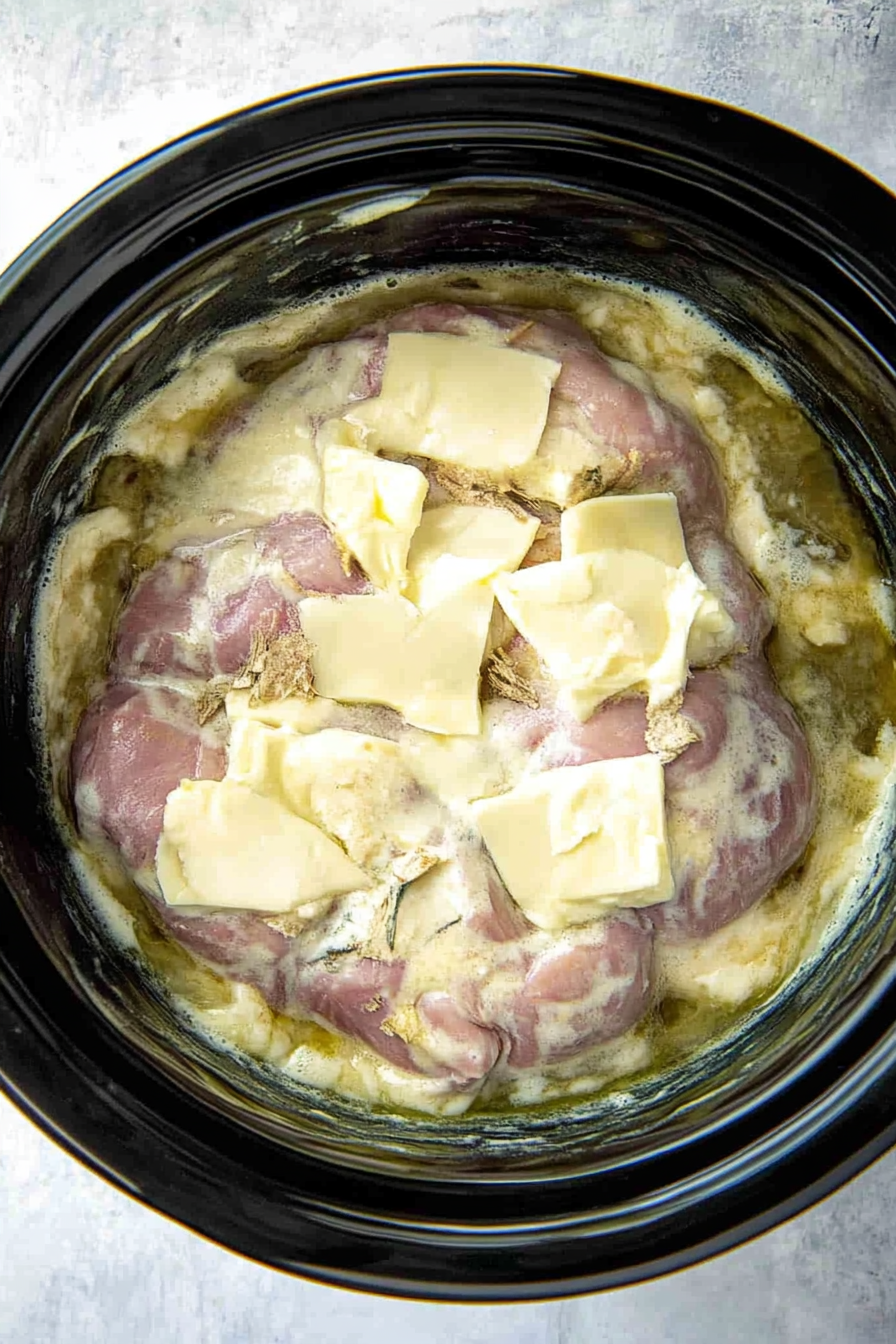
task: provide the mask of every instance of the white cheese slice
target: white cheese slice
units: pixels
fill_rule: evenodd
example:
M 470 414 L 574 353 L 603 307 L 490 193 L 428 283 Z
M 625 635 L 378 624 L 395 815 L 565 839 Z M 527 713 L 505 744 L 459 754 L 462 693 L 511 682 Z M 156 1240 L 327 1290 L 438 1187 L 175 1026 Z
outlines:
M 685 566 L 693 573 L 687 553 L 676 497 L 671 493 L 607 496 L 585 501 L 563 512 L 560 523 L 562 559 L 609 549 L 642 551 L 674 569 Z M 702 598 L 691 627 L 687 647 L 689 662 L 699 665 L 710 663 L 729 652 L 734 638 L 734 624 L 717 597 L 704 585 Z
M 609 495 L 587 500 L 564 511 L 560 521 L 562 557 L 566 559 L 578 555 L 605 550 L 639 550 L 675 569 L 688 560 L 676 497 L 671 493 L 637 495 Z
M 674 569 L 640 551 L 608 550 L 534 566 L 511 575 L 498 575 L 493 581 L 493 589 L 506 614 L 543 660 L 549 673 L 560 684 L 559 702 L 583 722 L 608 697 L 634 687 L 645 687 L 652 705 L 662 704 L 684 687 L 688 671 L 686 641 L 706 590 L 689 565 Z
M 426 510 L 413 537 L 407 561 L 408 577 L 405 596 L 425 612 L 470 584 L 488 581 L 498 573 L 515 570 L 531 546 L 539 525 L 537 519 L 518 519 L 507 510 L 456 504 L 449 504 Z
M 227 779 L 220 781 L 185 781 L 168 796 L 156 859 L 158 880 L 168 905 L 202 906 L 279 913 L 370 886 L 370 880 L 321 829 L 291 812 L 279 800 L 259 794 L 244 784 Z
M 272 797 L 338 840 L 350 857 L 367 870 L 389 870 L 397 852 L 406 854 L 424 845 L 438 821 L 434 800 L 422 794 L 397 742 L 345 729 L 327 729 L 304 736 L 285 728 L 274 729 L 248 719 L 233 724 L 227 776 L 267 797 Z
M 330 446 L 323 452 L 324 492 L 324 513 L 337 535 L 353 555 L 376 587 L 394 593 L 402 591 L 406 580 L 408 549 L 420 521 L 428 486 L 425 476 L 415 467 L 378 458 L 360 449 L 342 446 Z
M 225 696 L 225 713 L 232 726 L 242 720 L 255 721 L 273 727 L 287 727 L 298 733 L 316 733 L 327 725 L 338 709 L 336 702 L 318 696 L 308 699 L 298 696 L 291 696 L 275 700 L 253 703 L 251 690 L 232 690 Z
M 455 807 L 484 796 L 490 796 L 508 789 L 522 777 L 528 762 L 528 753 L 525 748 L 494 731 L 494 719 L 486 706 L 483 716 L 483 730 L 477 737 L 437 735 L 410 728 L 405 730 L 400 740 L 403 754 L 409 768 L 422 785 L 449 806 Z
M 305 820 L 317 821 L 307 810 L 297 806 L 284 787 L 283 772 L 285 754 L 290 744 L 303 738 L 289 727 L 272 727 L 244 717 L 233 723 L 228 751 L 227 779 L 251 789 L 254 793 L 274 799 Z
M 302 815 L 319 820 L 335 835 L 340 832 L 327 822 L 323 822 L 321 814 L 327 811 L 366 808 L 377 811 L 377 798 L 400 793 L 403 782 L 412 782 L 403 764 L 400 747 L 393 741 L 343 729 L 330 729 L 305 737 L 293 737 L 284 755 L 282 770 L 283 784 L 293 809 Z M 340 807 L 339 792 L 345 795 Z
M 333 598 L 309 597 L 301 603 L 302 627 L 313 648 L 311 659 L 316 690 L 323 697 L 350 703 L 370 703 L 391 706 L 410 724 L 436 733 L 476 734 L 480 727 L 479 674 L 493 607 L 492 591 L 481 584 L 460 591 L 425 614 L 403 597 L 381 594 Z
M 524 773 L 528 757 L 527 750 L 510 734 L 501 733 L 501 721 L 488 723 L 489 707 L 484 712 L 484 729 L 478 736 L 458 736 L 437 734 L 410 727 L 402 732 L 400 742 L 403 758 L 414 777 L 440 799 L 452 805 L 500 792 L 512 786 Z M 324 732 L 339 713 L 339 703 L 316 696 L 310 701 L 297 696 L 252 705 L 250 691 L 232 691 L 226 696 L 225 709 L 231 725 L 230 757 L 232 778 L 241 778 L 263 792 L 267 790 L 253 780 L 234 772 L 235 761 L 242 758 L 243 724 L 248 723 L 274 729 L 281 728 L 327 740 Z
M 525 779 L 508 793 L 473 803 L 473 810 L 484 840 L 509 891 L 529 919 L 540 927 L 553 930 L 594 919 L 608 908 L 645 906 L 667 901 L 674 895 L 665 830 L 663 767 L 656 756 L 648 755 L 551 770 Z
M 576 416 L 581 422 L 581 429 L 565 424 L 547 423 L 537 454 L 531 461 L 513 473 L 512 482 L 521 493 L 533 499 L 548 500 L 565 509 L 581 489 L 583 475 L 595 466 L 595 445 L 593 431 L 589 432 L 585 416 Z M 568 413 L 568 403 L 563 409 Z
M 551 392 L 562 367 L 559 362 L 526 352 L 442 333 L 400 333 L 390 334 L 380 396 L 354 406 L 345 418 L 366 430 L 369 449 L 415 454 L 503 476 L 535 457 L 544 428 Z

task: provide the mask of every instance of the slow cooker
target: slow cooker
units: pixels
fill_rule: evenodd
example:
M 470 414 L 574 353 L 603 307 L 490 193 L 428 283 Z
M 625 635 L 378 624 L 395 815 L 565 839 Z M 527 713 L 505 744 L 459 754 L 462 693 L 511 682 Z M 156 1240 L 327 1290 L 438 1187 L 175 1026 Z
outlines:
M 67 1150 L 136 1198 L 230 1248 L 278 1268 L 341 1285 L 401 1295 L 464 1300 L 543 1298 L 633 1283 L 712 1255 L 794 1214 L 860 1170 L 896 1139 L 896 1006 L 894 866 L 885 845 L 835 955 L 808 964 L 740 1028 L 665 1077 L 635 1084 L 626 1094 L 513 1117 L 483 1114 L 449 1121 L 384 1115 L 278 1081 L 261 1067 L 239 1066 L 192 1032 L 127 951 L 108 938 L 83 899 L 44 794 L 28 677 L 31 616 L 52 532 L 78 506 L 84 475 L 110 423 L 167 380 L 179 352 L 225 329 L 379 274 L 440 266 L 538 265 L 623 278 L 676 292 L 775 370 L 834 449 L 890 569 L 896 556 L 896 199 L 861 171 L 803 138 L 738 110 L 649 86 L 566 70 L 480 67 L 402 72 L 296 93 L 209 125 L 122 171 L 62 217 L 0 277 L 0 616 L 3 632 L 0 708 L 5 786 L 0 795 L 0 1074 L 5 1092 Z

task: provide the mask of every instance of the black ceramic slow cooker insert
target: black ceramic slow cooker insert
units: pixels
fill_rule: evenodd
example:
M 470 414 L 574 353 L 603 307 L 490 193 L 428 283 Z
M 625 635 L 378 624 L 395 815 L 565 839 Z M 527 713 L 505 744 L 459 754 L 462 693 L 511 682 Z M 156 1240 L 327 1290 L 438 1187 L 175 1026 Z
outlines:
M 647 86 L 567 71 L 507 67 L 422 71 L 345 83 L 255 107 L 195 133 L 121 172 L 62 218 L 0 277 L 0 616 L 3 632 L 0 714 L 5 787 L 0 794 L 0 1074 L 7 1093 L 51 1135 L 100 1173 L 156 1209 L 252 1258 L 333 1283 L 405 1295 L 486 1300 L 552 1296 L 629 1283 L 686 1265 L 752 1235 L 820 1198 L 880 1154 L 896 1138 L 896 1063 L 893 870 L 884 852 L 836 954 L 798 974 L 733 1037 L 715 1043 L 673 1077 L 635 1085 L 623 1111 L 600 1099 L 527 1117 L 470 1116 L 450 1121 L 380 1115 L 316 1092 L 289 1090 L 261 1066 L 239 1067 L 188 1030 L 136 962 L 106 937 L 84 901 L 44 800 L 28 690 L 29 628 L 43 559 L 55 527 L 79 505 L 85 469 L 101 446 L 110 414 L 122 415 L 170 376 L 178 352 L 225 329 L 382 272 L 443 266 L 544 265 L 619 276 L 679 293 L 779 372 L 838 457 L 892 571 L 896 488 L 896 198 L 857 169 L 798 136 L 736 110 Z

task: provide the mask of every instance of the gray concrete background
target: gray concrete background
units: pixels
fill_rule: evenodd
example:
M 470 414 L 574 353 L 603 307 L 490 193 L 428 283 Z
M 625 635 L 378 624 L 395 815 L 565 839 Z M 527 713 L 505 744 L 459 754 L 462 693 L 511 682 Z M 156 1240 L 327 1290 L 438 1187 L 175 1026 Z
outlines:
M 896 4 L 891 0 L 520 0 L 381 0 L 375 7 L 360 0 L 219 0 L 214 4 L 169 0 L 0 0 L 0 268 L 80 195 L 128 161 L 210 118 L 289 89 L 357 73 L 432 63 L 529 61 L 571 65 L 663 83 L 747 107 L 822 140 L 896 188 Z M 808 1344 L 889 1344 L 896 1339 L 896 1153 L 889 1156 L 822 1205 L 744 1248 L 664 1281 L 600 1296 L 546 1305 L 475 1309 L 388 1302 L 294 1281 L 238 1259 L 140 1207 L 84 1170 L 0 1099 L 0 1340 L 44 1344 L 165 1344 L 186 1338 L 192 1344 L 291 1344 L 295 1341 L 425 1340 L 445 1344 Z

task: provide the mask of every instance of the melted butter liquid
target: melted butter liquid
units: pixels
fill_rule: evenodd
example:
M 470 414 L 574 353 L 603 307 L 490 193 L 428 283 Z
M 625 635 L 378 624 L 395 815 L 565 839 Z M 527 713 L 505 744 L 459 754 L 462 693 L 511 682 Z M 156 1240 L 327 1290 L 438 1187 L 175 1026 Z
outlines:
M 94 471 L 88 508 L 115 506 L 135 518 L 136 535 L 132 558 L 140 568 L 156 558 L 139 531 L 149 503 L 177 498 L 231 416 L 299 362 L 309 345 L 341 339 L 365 323 L 417 301 L 450 301 L 563 309 L 583 320 L 607 355 L 636 364 L 653 378 L 659 392 L 695 416 L 715 451 L 734 506 L 747 481 L 757 482 L 766 519 L 783 528 L 782 563 L 764 579 L 778 615 L 767 653 L 779 684 L 805 724 L 819 777 L 820 822 L 805 857 L 755 910 L 692 949 L 658 949 L 661 988 L 656 1011 L 625 1038 L 592 1051 L 585 1059 L 547 1070 L 536 1087 L 518 1085 L 481 1100 L 489 1108 L 548 1103 L 613 1087 L 617 1078 L 663 1071 L 730 1028 L 769 997 L 824 937 L 851 879 L 864 860 L 861 835 L 881 801 L 889 758 L 881 742 L 885 725 L 896 722 L 896 666 L 892 639 L 873 596 L 882 576 L 873 541 L 828 449 L 771 373 L 672 297 L 603 281 L 548 272 L 479 272 L 397 275 L 220 338 L 211 355 L 232 358 L 236 375 L 220 399 L 198 409 L 185 392 L 183 407 L 169 406 L 165 422 L 192 444 L 185 466 L 172 468 L 128 452 L 126 435 Z M 111 899 L 127 906 L 140 953 L 171 990 L 221 1042 L 278 1063 L 309 1050 L 334 1068 L 320 1083 L 398 1111 L 404 1109 L 400 1089 L 375 1088 L 367 1052 L 312 1024 L 294 1022 L 243 1000 L 237 1013 L 235 991 L 158 931 L 138 894 L 96 869 L 92 888 L 100 905 Z M 823 558 L 825 611 L 847 624 L 848 643 L 818 647 L 805 637 L 807 611 L 822 589 L 804 578 L 808 551 Z M 71 703 L 84 704 L 84 686 L 102 671 L 109 644 L 87 651 L 78 663 L 80 684 L 62 688 Z M 266 1018 L 263 1031 L 246 1029 L 253 1011 Z M 38 663 L 36 678 L 52 681 L 53 669 Z

